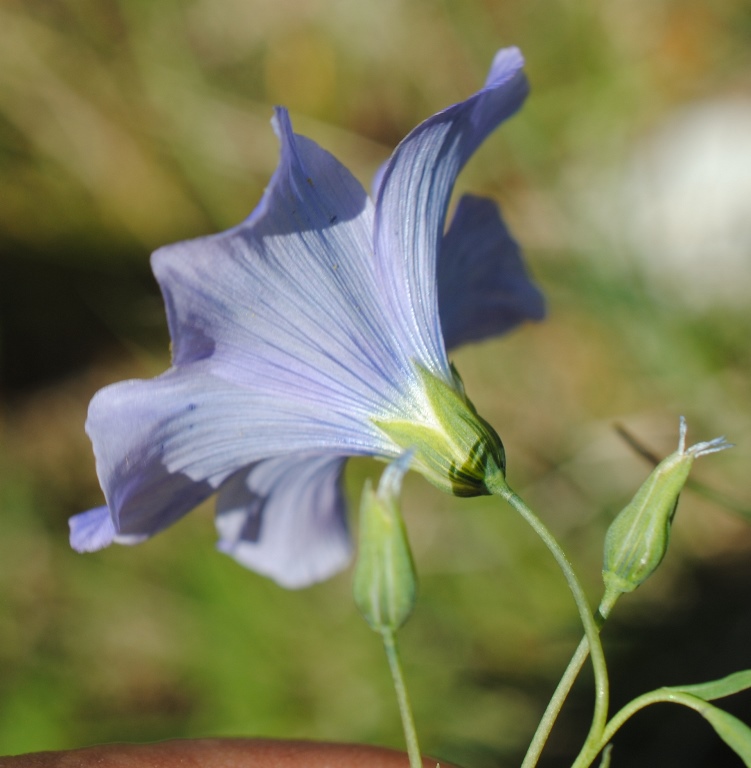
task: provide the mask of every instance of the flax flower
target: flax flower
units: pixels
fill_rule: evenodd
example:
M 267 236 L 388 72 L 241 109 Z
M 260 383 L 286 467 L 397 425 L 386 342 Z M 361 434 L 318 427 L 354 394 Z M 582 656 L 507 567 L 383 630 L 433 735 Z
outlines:
M 139 542 L 166 528 L 210 496 L 215 495 L 220 549 L 286 587 L 300 587 L 325 578 L 347 565 L 351 552 L 341 480 L 345 459 L 359 454 L 389 460 L 413 448 L 412 467 L 443 489 L 466 495 L 487 492 L 489 481 L 503 473 L 503 447 L 495 432 L 475 413 L 447 356 L 447 347 L 504 332 L 526 319 L 542 317 L 543 299 L 527 277 L 519 251 L 491 201 L 467 196 L 460 200 L 449 228 L 444 232 L 448 202 L 458 172 L 488 134 L 521 106 L 528 89 L 517 49 L 499 51 L 482 90 L 423 122 L 401 142 L 379 175 L 373 199 L 335 158 L 307 138 L 294 134 L 286 110 L 277 108 L 273 124 L 281 143 L 280 162 L 259 205 L 244 222 L 225 232 L 162 248 L 154 253 L 151 265 L 163 293 L 172 343 L 172 367 L 156 379 L 124 381 L 102 389 L 91 401 L 87 424 L 107 505 L 71 518 L 71 543 L 79 552 Z

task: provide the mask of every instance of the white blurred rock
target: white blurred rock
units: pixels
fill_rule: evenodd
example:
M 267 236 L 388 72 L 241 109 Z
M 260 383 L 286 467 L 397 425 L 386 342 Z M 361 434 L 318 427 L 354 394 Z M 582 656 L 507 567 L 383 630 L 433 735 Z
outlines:
M 617 253 L 649 281 L 650 285 L 700 310 L 723 303 L 738 307 L 748 304 L 751 287 L 751 99 L 729 98 L 694 104 L 674 114 L 652 134 L 639 143 L 627 157 L 623 167 L 586 184 L 587 192 L 576 197 L 586 206 L 583 216 L 598 229 L 609 252 Z

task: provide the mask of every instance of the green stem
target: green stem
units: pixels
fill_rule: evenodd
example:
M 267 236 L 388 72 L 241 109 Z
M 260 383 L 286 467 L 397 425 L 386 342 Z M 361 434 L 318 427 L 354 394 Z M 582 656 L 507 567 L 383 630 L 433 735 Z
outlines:
M 690 694 L 663 688 L 652 691 L 636 698 L 619 710 L 607 724 L 599 739 L 593 740 L 591 744 L 586 744 L 571 768 L 589 768 L 597 756 L 610 742 L 615 734 L 625 722 L 637 712 L 649 705 L 657 703 L 675 703 L 684 705 L 702 714 L 708 704 L 701 699 Z
M 405 682 L 402 670 L 398 651 L 395 630 L 383 629 L 379 632 L 382 637 L 397 697 L 410 764 L 410 768 L 422 768 L 423 764 L 421 758 L 417 735 Z
M 537 764 L 549 736 L 566 699 L 585 662 L 589 655 L 589 643 L 585 635 L 579 644 L 549 702 L 531 742 L 522 764 L 521 768 L 534 768 Z M 598 609 L 595 619 L 599 632 L 621 593 L 605 593 Z
M 584 630 L 587 644 L 591 655 L 595 681 L 595 703 L 592 724 L 585 745 L 599 740 L 606 724 L 609 701 L 609 687 L 606 660 L 599 636 L 599 630 L 583 589 L 566 555 L 554 537 L 542 522 L 526 504 L 505 482 L 492 491 L 506 500 L 528 523 L 550 551 L 562 571 L 575 601 Z M 523 768 L 529 768 L 537 763 L 535 758 L 535 762 L 527 762 Z M 542 745 L 535 748 L 541 751 Z

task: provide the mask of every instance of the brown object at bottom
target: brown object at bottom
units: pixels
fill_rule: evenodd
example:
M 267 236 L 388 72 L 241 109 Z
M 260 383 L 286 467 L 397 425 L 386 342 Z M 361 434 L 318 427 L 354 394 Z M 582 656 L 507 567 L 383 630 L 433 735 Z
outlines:
M 0 757 L 0 768 L 409 768 L 409 761 L 405 753 L 384 748 L 362 745 L 337 744 L 303 741 L 239 739 L 206 739 L 174 740 L 149 744 L 110 744 L 67 751 L 34 753 L 12 757 Z M 423 765 L 427 768 L 436 768 L 437 760 L 424 758 Z M 441 768 L 453 768 L 448 763 L 440 762 Z

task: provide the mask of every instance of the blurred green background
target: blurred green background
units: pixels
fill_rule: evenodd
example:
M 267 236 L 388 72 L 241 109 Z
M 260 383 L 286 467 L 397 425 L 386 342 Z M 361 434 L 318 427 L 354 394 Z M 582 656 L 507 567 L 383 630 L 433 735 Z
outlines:
M 751 666 L 751 537 L 742 512 L 751 508 L 748 469 L 751 458 L 751 308 L 751 7 L 746 0 L 453 0 L 276 0 L 3 0 L 0 11 L 0 754 L 78 746 L 95 742 L 217 735 L 300 737 L 401 745 L 400 725 L 381 647 L 352 607 L 349 573 L 303 592 L 287 592 L 216 553 L 209 505 L 146 544 L 81 556 L 67 548 L 67 517 L 101 502 L 83 424 L 88 400 L 99 387 L 122 378 L 155 375 L 168 365 L 168 340 L 161 302 L 147 263 L 150 251 L 163 244 L 232 226 L 253 209 L 277 162 L 277 143 L 269 124 L 272 104 L 288 105 L 296 128 L 339 156 L 364 183 L 414 124 L 477 89 L 498 46 L 516 44 L 525 52 L 533 91 L 525 109 L 490 139 L 462 176 L 459 187 L 499 199 L 549 300 L 548 321 L 454 355 L 471 397 L 507 444 L 510 479 L 562 539 L 594 601 L 599 598 L 602 535 L 650 467 L 615 431 L 618 423 L 660 456 L 675 450 L 679 414 L 687 416 L 692 441 L 726 435 L 739 447 L 698 463 L 694 476 L 724 498 L 685 492 L 668 559 L 659 574 L 620 606 L 605 635 L 614 670 L 614 704 L 657 685 L 701 680 Z M 580 632 L 572 603 L 549 556 L 513 514 L 495 501 L 450 499 L 411 477 L 403 503 L 421 577 L 421 600 L 403 635 L 403 656 L 425 751 L 477 768 L 515 765 Z M 613 765 L 740 765 L 693 714 L 660 709 L 638 718 L 617 741 Z M 592 697 L 585 675 L 553 739 L 546 765 L 564 765 L 585 731 Z M 381 470 L 375 463 L 351 462 L 347 481 L 355 500 L 364 477 Z M 738 696 L 728 705 L 750 721 L 751 697 Z

